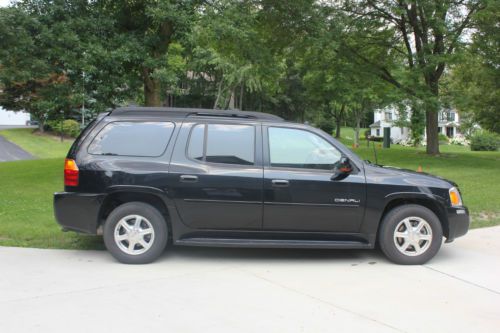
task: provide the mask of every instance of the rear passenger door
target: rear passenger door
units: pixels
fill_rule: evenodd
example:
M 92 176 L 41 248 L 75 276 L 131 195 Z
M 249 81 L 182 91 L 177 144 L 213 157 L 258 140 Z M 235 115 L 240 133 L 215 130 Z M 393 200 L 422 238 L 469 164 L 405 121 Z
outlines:
M 261 128 L 260 124 L 245 122 L 240 123 L 228 122 L 207 122 L 184 122 L 177 142 L 171 164 L 170 170 L 172 181 L 173 196 L 179 213 L 184 224 L 192 228 L 228 230 L 236 229 L 245 230 L 257 230 L 262 228 L 262 195 L 263 188 L 262 147 Z

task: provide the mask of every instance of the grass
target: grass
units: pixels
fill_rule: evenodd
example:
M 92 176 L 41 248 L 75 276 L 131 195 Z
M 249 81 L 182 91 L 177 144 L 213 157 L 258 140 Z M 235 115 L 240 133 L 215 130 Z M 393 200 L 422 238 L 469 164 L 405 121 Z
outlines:
M 30 129 L 20 128 L 18 129 L 9 129 L 0 131 L 0 134 L 8 140 L 16 144 L 36 157 L 41 158 L 49 158 L 64 157 L 67 153 L 73 141 L 69 139 L 65 139 L 62 143 L 59 137 L 46 134 L 41 134 Z
M 65 139 L 62 143 L 58 137 L 45 134 L 39 134 L 30 129 L 10 129 L 0 131 L 0 135 L 13 142 L 40 159 L 36 160 L 5 162 L 0 163 L 0 245 L 46 248 L 93 249 L 102 247 L 102 240 L 98 237 L 82 235 L 70 232 L 63 233 L 55 221 L 52 206 L 53 193 L 63 189 L 63 170 L 64 158 L 72 144 L 72 140 Z
M 63 233 L 53 218 L 52 193 L 63 189 L 63 160 L 71 143 L 70 141 L 61 142 L 50 136 L 33 134 L 30 129 L 3 130 L 0 133 L 34 155 L 42 159 L 24 161 L 4 162 L 0 163 L 0 245 L 49 248 L 90 249 L 103 248 L 102 239 L 98 237 L 82 235 L 71 232 Z M 414 170 L 421 166 L 425 172 L 436 174 L 455 181 L 459 184 L 463 194 L 465 204 L 470 208 L 473 219 L 472 227 L 480 227 L 500 224 L 500 201 L 497 193 L 500 189 L 500 152 L 471 152 L 465 147 L 447 145 L 441 147 L 442 155 L 437 157 L 427 156 L 423 148 L 417 149 L 392 145 L 390 149 L 381 149 L 377 145 L 378 163 L 396 166 Z M 374 160 L 372 147 L 366 148 L 366 141 L 362 140 L 360 148 L 352 149 L 364 159 Z M 348 146 L 352 146 L 354 134 L 351 128 L 343 128 L 341 141 Z
M 55 221 L 52 206 L 53 192 L 63 190 L 63 157 L 54 159 L 32 160 L 0 163 L 0 182 L 1 186 L 0 197 L 0 245 L 46 248 L 61 248 L 90 249 L 102 247 L 100 238 L 76 234 L 71 232 L 63 233 Z

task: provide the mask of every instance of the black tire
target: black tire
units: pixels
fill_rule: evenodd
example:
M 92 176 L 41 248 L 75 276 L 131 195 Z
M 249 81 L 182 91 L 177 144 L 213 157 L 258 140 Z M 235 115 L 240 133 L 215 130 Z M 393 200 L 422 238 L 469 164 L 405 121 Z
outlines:
M 417 265 L 424 264 L 435 256 L 441 247 L 443 235 L 441 223 L 438 218 L 432 211 L 425 207 L 414 204 L 409 204 L 396 207 L 386 214 L 382 221 L 379 233 L 379 244 L 382 250 L 389 260 L 395 263 L 405 265 Z M 420 218 L 427 223 L 424 232 L 429 234 L 422 234 L 431 240 L 428 245 L 424 239 L 414 246 L 409 243 L 405 243 L 405 238 L 395 238 L 396 229 L 399 225 L 398 232 L 405 233 L 407 228 L 403 221 L 411 217 L 416 217 L 417 219 L 406 220 L 414 225 L 418 224 Z M 417 250 L 422 243 L 421 249 L 425 249 L 422 254 L 418 254 Z M 406 251 L 398 249 L 406 246 Z M 407 248 L 406 244 L 410 244 Z M 399 248 L 396 244 L 399 243 Z
M 106 220 L 103 230 L 103 236 L 106 247 L 113 257 L 119 261 L 126 264 L 144 264 L 152 262 L 158 258 L 163 252 L 167 244 L 169 230 L 166 222 L 161 213 L 154 207 L 148 204 L 140 202 L 130 202 L 119 206 L 112 211 Z M 147 250 L 141 244 L 133 245 L 133 252 L 137 247 L 139 252 L 143 250 L 146 252 L 136 254 L 130 254 L 125 252 L 127 249 L 122 250 L 115 239 L 115 229 L 120 221 L 125 218 L 133 215 L 137 215 L 143 217 L 141 224 L 149 222 L 146 226 L 148 228 L 153 228 L 154 232 L 149 236 L 150 246 Z M 125 247 L 128 241 L 125 240 L 120 243 Z M 143 238 L 148 236 L 141 236 Z M 133 240 L 131 243 L 134 244 Z

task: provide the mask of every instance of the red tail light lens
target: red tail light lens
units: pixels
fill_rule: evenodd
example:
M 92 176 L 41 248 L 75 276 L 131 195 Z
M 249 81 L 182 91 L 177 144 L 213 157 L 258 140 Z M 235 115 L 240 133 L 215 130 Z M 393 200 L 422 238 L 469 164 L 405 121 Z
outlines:
M 67 186 L 78 186 L 79 180 L 79 171 L 78 167 L 76 163 L 73 159 L 65 159 L 64 172 L 64 185 Z

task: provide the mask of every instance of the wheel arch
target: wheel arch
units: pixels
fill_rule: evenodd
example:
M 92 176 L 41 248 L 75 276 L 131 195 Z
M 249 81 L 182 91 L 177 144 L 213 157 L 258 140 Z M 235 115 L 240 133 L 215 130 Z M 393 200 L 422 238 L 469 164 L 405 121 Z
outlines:
M 393 209 L 399 206 L 410 204 L 420 205 L 429 209 L 437 216 L 441 224 L 443 230 L 443 234 L 447 239 L 449 235 L 449 223 L 444 204 L 443 205 L 444 199 L 435 195 L 414 193 L 400 193 L 396 194 L 393 194 L 386 197 L 386 202 L 378 224 L 377 237 L 377 241 L 379 238 L 380 227 L 385 216 Z
M 171 241 L 172 233 L 172 213 L 173 208 L 170 204 L 170 200 L 166 197 L 166 193 L 156 188 L 137 186 L 118 186 L 109 189 L 108 193 L 104 198 L 101 205 L 98 216 L 97 227 L 98 233 L 102 233 L 102 227 L 110 213 L 119 206 L 129 202 L 142 202 L 150 205 L 156 208 L 163 216 L 169 230 L 169 242 Z

